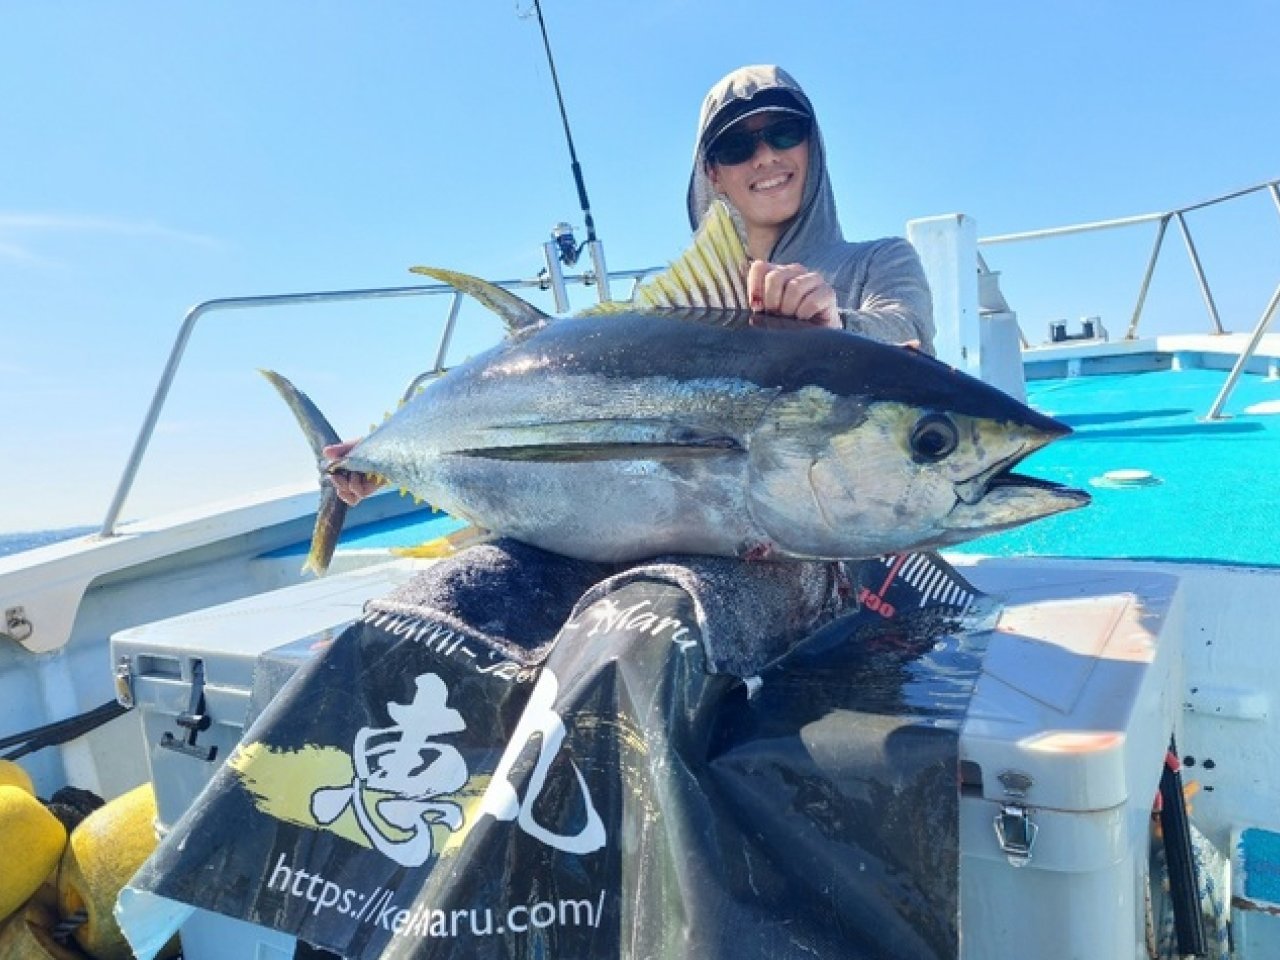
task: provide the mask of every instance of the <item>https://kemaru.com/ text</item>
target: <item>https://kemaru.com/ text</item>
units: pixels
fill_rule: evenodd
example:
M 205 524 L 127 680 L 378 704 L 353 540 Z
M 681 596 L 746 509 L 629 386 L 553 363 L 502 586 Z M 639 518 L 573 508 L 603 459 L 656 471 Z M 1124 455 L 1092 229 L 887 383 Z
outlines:
M 341 886 L 314 873 L 291 867 L 282 852 L 267 883 L 268 888 L 308 902 L 313 916 L 329 910 L 351 918 L 354 923 L 382 928 L 396 936 L 441 939 L 454 939 L 524 933 L 554 927 L 600 927 L 606 895 L 603 889 L 595 900 L 563 898 L 497 908 L 483 907 L 436 909 L 425 905 L 401 906 L 394 901 L 393 892 L 380 887 L 369 893 Z

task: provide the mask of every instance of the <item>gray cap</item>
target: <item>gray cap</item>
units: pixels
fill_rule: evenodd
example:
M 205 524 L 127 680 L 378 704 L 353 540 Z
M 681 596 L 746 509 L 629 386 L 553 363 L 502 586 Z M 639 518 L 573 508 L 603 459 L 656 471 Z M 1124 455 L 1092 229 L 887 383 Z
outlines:
M 722 133 L 732 125 L 749 117 L 768 112 L 787 113 L 812 119 L 812 114 L 799 99 L 787 90 L 779 88 L 762 89 L 749 99 L 736 99 L 724 105 L 707 123 L 702 145 L 704 151 Z

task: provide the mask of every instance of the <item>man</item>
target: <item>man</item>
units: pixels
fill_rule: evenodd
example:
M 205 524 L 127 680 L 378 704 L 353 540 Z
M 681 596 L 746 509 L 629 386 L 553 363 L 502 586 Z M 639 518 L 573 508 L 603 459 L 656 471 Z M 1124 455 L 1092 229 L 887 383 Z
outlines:
M 891 238 L 859 243 L 845 242 L 839 225 L 820 132 L 809 100 L 796 82 L 780 67 L 746 66 L 727 75 L 709 91 L 702 108 L 687 199 L 690 224 L 696 230 L 716 196 L 727 201 L 737 217 L 751 260 L 746 283 L 753 308 L 770 324 L 793 321 L 794 325 L 843 328 L 877 340 L 908 345 L 933 354 L 932 300 L 918 255 L 905 239 Z M 374 492 L 381 482 L 364 474 L 340 473 L 331 477 L 341 499 L 352 505 Z M 354 441 L 324 448 L 325 455 L 337 460 L 350 451 Z
M 818 325 L 843 328 L 881 341 L 907 344 L 933 354 L 932 300 L 917 253 L 903 238 L 892 238 L 860 243 L 845 242 L 838 220 L 821 136 L 810 101 L 795 81 L 778 66 L 764 65 L 736 69 L 712 87 L 702 107 L 687 198 L 690 225 L 696 230 L 716 196 L 725 199 L 737 214 L 752 262 L 747 278 L 752 305 L 763 313 Z

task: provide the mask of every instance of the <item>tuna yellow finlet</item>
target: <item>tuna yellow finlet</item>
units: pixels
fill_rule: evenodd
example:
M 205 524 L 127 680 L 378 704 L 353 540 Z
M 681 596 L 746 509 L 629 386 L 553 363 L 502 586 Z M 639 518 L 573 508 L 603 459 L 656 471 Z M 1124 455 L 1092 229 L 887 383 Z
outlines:
M 469 525 L 450 534 L 435 538 L 413 547 L 395 547 L 390 550 L 394 555 L 408 558 L 425 559 L 436 559 L 449 557 L 454 555 L 467 547 L 492 540 L 494 536 L 489 532 L 475 526 Z

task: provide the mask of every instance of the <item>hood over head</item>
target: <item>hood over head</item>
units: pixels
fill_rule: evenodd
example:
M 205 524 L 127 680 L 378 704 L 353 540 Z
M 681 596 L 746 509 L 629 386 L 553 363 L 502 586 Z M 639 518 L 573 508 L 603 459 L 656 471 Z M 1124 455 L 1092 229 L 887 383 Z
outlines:
M 800 262 L 818 266 L 833 244 L 843 244 L 843 237 L 837 218 L 833 191 L 828 177 L 821 132 L 810 101 L 798 83 L 782 68 L 772 65 L 754 65 L 735 70 L 719 81 L 708 93 L 702 106 L 687 198 L 690 226 L 695 229 L 700 225 L 716 195 L 705 169 L 704 148 L 730 125 L 756 113 L 768 110 L 802 113 L 810 118 L 809 161 L 801 207 L 795 219 L 779 240 L 770 258 L 775 262 Z
M 925 353 L 933 353 L 934 330 L 932 300 L 920 258 L 912 246 L 901 237 L 851 243 L 845 240 L 838 219 L 822 134 L 812 104 L 797 82 L 783 69 L 774 65 L 756 65 L 739 68 L 715 83 L 702 104 L 687 196 L 687 213 L 695 231 L 705 220 L 717 194 L 706 171 L 705 147 L 729 125 L 762 110 L 783 109 L 806 114 L 810 120 L 808 167 L 799 211 L 777 241 L 768 258 L 773 263 L 798 263 L 820 273 L 835 290 L 845 329 L 889 343 L 917 342 Z M 746 234 L 737 211 L 733 211 L 740 234 Z

